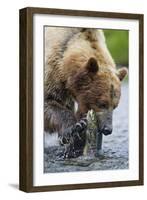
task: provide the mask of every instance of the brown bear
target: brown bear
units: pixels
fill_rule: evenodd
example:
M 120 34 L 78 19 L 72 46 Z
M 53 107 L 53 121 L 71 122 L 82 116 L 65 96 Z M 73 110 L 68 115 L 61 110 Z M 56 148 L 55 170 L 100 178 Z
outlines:
M 54 132 L 58 132 L 60 142 L 65 146 L 64 157 L 75 157 L 81 155 L 85 144 L 87 123 L 86 117 L 87 113 L 91 109 L 95 111 L 97 118 L 97 123 L 98 131 L 106 135 L 111 134 L 112 130 L 112 112 L 118 105 L 121 92 L 121 82 L 127 73 L 127 68 L 122 68 L 117 70 L 114 62 L 107 48 L 104 35 L 102 30 L 86 28 L 73 28 L 45 27 L 45 65 L 44 98 L 44 127 L 45 131 Z M 78 105 L 78 109 L 75 112 L 74 105 L 76 101 Z

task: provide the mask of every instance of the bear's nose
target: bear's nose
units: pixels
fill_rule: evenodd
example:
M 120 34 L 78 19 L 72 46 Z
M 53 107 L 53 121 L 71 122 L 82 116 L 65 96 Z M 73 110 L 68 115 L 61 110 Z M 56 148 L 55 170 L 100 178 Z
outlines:
M 104 135 L 108 135 L 112 133 L 112 128 L 105 126 L 102 131 Z

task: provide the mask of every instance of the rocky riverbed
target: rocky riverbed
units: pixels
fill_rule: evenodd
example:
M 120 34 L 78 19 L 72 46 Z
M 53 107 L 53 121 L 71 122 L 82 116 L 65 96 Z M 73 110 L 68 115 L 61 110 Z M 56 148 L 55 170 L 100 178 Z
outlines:
M 46 136 L 45 138 L 44 159 L 44 173 L 63 172 L 85 171 L 98 170 L 104 170 L 123 169 L 127 169 L 129 166 L 129 158 L 128 151 L 129 145 L 128 147 L 129 142 L 128 127 L 128 85 L 129 84 L 125 83 L 122 86 L 122 93 L 120 102 L 118 108 L 114 111 L 113 118 L 113 132 L 112 134 L 107 136 L 103 136 L 103 144 L 102 148 L 103 152 L 102 153 L 99 157 L 95 157 L 94 153 L 89 154 L 86 156 L 81 156 L 77 158 L 71 159 L 61 160 L 63 159 L 58 159 L 57 156 L 64 149 L 58 145 L 57 136 L 58 135 L 50 136 Z

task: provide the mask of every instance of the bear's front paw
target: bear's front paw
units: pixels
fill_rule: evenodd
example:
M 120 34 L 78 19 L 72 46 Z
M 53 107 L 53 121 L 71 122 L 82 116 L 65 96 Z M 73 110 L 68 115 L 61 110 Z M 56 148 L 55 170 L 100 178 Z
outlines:
M 62 158 L 73 158 L 77 157 L 81 155 L 83 151 L 83 147 L 85 143 L 86 136 L 86 132 L 87 126 L 88 124 L 86 116 L 85 118 L 83 118 L 78 122 L 74 125 L 64 130 L 64 131 L 59 137 L 60 144 L 64 146 L 65 148 L 65 150 L 62 156 Z
M 85 118 L 87 117 L 83 118 L 78 122 L 75 124 L 75 131 L 80 131 L 78 132 L 85 130 L 86 129 L 88 124 L 87 123 L 87 118 Z
M 74 138 L 77 137 L 80 139 L 82 138 L 80 137 L 84 134 L 83 133 L 87 128 L 87 123 L 88 125 L 86 117 L 84 118 L 83 118 L 78 122 L 74 125 L 64 130 L 64 134 L 63 132 L 59 137 L 59 140 L 61 145 L 69 144 L 73 144 L 74 142 Z

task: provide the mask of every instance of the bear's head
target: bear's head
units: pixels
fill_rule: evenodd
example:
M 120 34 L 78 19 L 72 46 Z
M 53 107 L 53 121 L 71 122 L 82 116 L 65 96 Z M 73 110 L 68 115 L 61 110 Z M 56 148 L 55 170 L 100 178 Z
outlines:
M 112 113 L 114 109 L 118 106 L 120 98 L 121 92 L 121 81 L 123 80 L 127 73 L 127 68 L 124 67 L 118 70 L 114 68 L 99 68 L 97 61 L 95 58 L 90 58 L 87 62 L 82 69 L 81 69 L 76 73 L 70 77 L 69 78 L 67 82 L 67 86 L 70 91 L 75 99 L 77 101 L 78 105 L 77 117 L 79 118 L 90 110 L 93 109 L 96 113 L 98 120 L 98 125 L 99 131 L 101 131 L 106 135 L 110 134 L 112 131 Z

